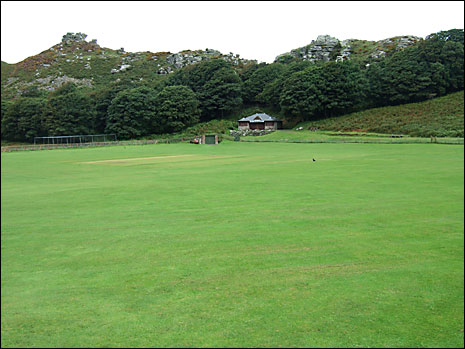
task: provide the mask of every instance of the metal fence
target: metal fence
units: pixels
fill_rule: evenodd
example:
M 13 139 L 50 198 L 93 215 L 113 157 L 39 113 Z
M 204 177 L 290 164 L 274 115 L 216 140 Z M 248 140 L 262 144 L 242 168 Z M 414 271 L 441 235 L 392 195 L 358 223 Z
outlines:
M 300 140 L 290 140 L 286 139 L 274 140 L 270 140 L 241 137 L 239 142 L 260 142 L 295 143 L 304 143 L 308 144 L 315 143 L 352 143 L 387 144 L 449 144 L 464 145 L 464 138 L 436 138 L 432 139 L 428 138 L 396 138 L 356 139 L 322 139 Z M 1 147 L 1 152 L 22 151 L 75 148 L 81 148 L 105 146 L 132 145 L 163 144 L 184 142 L 192 140 L 192 137 L 179 138 L 148 140 L 114 141 L 98 142 L 76 143 L 47 144 L 31 145 L 14 145 Z M 235 139 L 224 134 L 223 138 L 232 141 Z
M 185 138 L 177 138 L 173 139 L 144 140 L 118 141 L 95 142 L 77 143 L 42 144 L 30 145 L 21 145 L 1 146 L 1 152 L 22 151 L 46 150 L 53 149 L 81 148 L 107 146 L 130 145 L 162 144 L 167 143 L 177 143 L 188 140 Z
M 247 139 L 241 138 L 240 141 L 243 142 L 259 142 L 292 143 L 355 143 L 378 144 L 449 144 L 464 145 L 464 138 L 455 138 L 451 139 L 443 138 L 437 138 L 433 140 L 429 138 L 390 138 L 382 139 L 380 138 L 374 139 L 317 139 L 301 140 L 283 139 L 277 140 L 255 139 Z
M 72 135 L 58 136 L 54 136 L 34 137 L 34 145 L 39 144 L 62 144 L 85 143 L 91 143 L 111 141 L 117 141 L 116 134 L 95 134 L 93 135 Z

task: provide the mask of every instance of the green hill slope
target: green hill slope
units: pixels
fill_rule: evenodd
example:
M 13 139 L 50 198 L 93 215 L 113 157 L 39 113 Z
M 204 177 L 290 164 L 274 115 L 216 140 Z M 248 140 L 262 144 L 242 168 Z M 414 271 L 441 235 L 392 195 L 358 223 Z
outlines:
M 385 133 L 402 134 L 413 136 L 427 137 L 431 136 L 444 137 L 464 137 L 464 91 L 460 91 L 445 96 L 418 103 L 413 103 L 402 105 L 385 107 L 370 109 L 341 116 L 315 121 L 310 121 L 299 124 L 298 127 L 302 126 L 306 129 L 315 127 L 321 130 L 339 131 L 352 132 L 350 131 Z
M 57 45 L 15 64 L 1 62 L 2 140 L 26 140 L 26 134 L 49 135 L 51 131 L 38 107 L 32 112 L 9 109 L 13 102 L 30 97 L 41 98 L 44 104 L 52 92 L 69 82 L 75 84 L 90 101 L 96 116 L 92 123 L 81 122 L 88 133 L 101 133 L 108 129 L 108 109 L 117 91 L 146 86 L 155 95 L 165 86 L 161 83 L 166 79 L 169 85 L 178 84 L 185 85 L 193 90 L 199 100 L 203 121 L 226 119 L 235 123 L 240 118 L 261 111 L 282 119 L 285 128 L 293 128 L 300 120 L 309 120 L 325 115 L 340 115 L 346 110 L 358 110 L 366 106 L 404 103 L 463 89 L 463 70 L 463 29 L 454 29 L 433 34 L 424 39 L 411 36 L 395 37 L 377 42 L 353 39 L 341 41 L 328 35 L 321 35 L 309 45 L 279 56 L 276 64 L 268 64 L 242 58 L 232 53 L 226 55 L 213 49 L 181 51 L 177 53 L 163 52 L 125 52 L 124 48 L 114 50 L 99 46 L 95 40 L 87 41 L 84 33 L 67 33 Z M 379 108 L 326 119 L 309 121 L 297 125 L 321 130 L 403 134 L 411 136 L 464 137 L 463 91 L 420 103 Z M 342 77 L 349 73 L 361 78 L 360 93 L 342 95 L 341 89 L 355 90 Z M 388 79 L 377 87 L 380 76 L 395 76 L 404 71 L 411 72 L 398 79 Z M 217 73 L 221 58 L 228 63 L 229 74 Z M 148 136 L 154 131 L 141 128 L 137 134 Z M 30 123 L 30 115 L 39 115 L 40 123 Z M 333 61 L 350 70 L 330 70 L 337 65 Z M 318 86 L 319 82 L 332 80 L 338 83 Z M 369 95 L 362 103 L 359 97 L 365 93 Z M 369 87 L 365 88 L 362 77 L 366 79 Z M 214 60 L 212 67 L 206 68 L 210 60 Z M 425 70 L 422 64 L 435 69 Z M 311 99 L 319 93 L 318 101 Z M 63 133 L 76 134 L 68 129 Z M 436 81 L 436 76 L 442 76 L 441 81 Z M 166 78 L 174 72 L 172 80 Z M 316 67 L 315 74 L 308 72 Z M 205 125 L 196 125 L 200 130 Z M 405 86 L 398 91 L 395 87 Z M 355 65 L 362 67 L 360 72 Z M 426 52 L 431 54 L 424 58 Z
M 123 48 L 115 50 L 99 46 L 95 40 L 85 41 L 86 35 L 82 33 L 64 35 L 61 42 L 42 52 L 15 64 L 11 64 L 1 61 L 1 74 L 2 99 L 10 99 L 22 94 L 26 90 L 32 86 L 36 86 L 39 90 L 52 91 L 67 82 L 72 82 L 80 86 L 84 86 L 97 90 L 115 81 L 139 82 L 143 81 L 151 86 L 169 73 L 195 63 L 216 58 L 222 58 L 238 68 L 256 61 L 240 58 L 239 54 L 224 54 L 214 49 L 196 50 L 184 50 L 178 53 L 164 52 L 126 52 Z
M 123 48 L 115 50 L 99 46 L 96 40 L 86 41 L 87 35 L 82 33 L 66 33 L 58 44 L 40 53 L 15 64 L 1 63 L 1 79 L 2 99 L 11 99 L 17 97 L 33 86 L 41 90 L 52 91 L 67 82 L 72 82 L 78 85 L 96 89 L 103 87 L 114 81 L 138 82 L 142 81 L 149 85 L 153 85 L 171 73 L 175 71 L 199 62 L 216 58 L 221 58 L 231 63 L 238 71 L 258 61 L 251 59 L 245 59 L 234 53 L 224 54 L 214 49 L 196 50 L 184 50 L 177 53 L 165 52 L 126 52 Z M 419 38 L 411 41 L 410 36 L 389 38 L 378 42 L 350 39 L 342 46 L 338 39 L 323 35 L 305 47 L 279 56 L 288 56 L 292 59 L 299 60 L 324 61 L 336 59 L 337 54 L 357 60 L 370 61 L 384 55 L 414 44 Z

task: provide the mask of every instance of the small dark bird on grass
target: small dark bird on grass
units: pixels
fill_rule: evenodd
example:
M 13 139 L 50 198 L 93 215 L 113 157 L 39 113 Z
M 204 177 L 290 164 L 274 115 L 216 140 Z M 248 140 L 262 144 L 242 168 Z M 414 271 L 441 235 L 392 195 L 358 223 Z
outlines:
M 315 162 L 316 160 L 313 158 L 312 160 Z

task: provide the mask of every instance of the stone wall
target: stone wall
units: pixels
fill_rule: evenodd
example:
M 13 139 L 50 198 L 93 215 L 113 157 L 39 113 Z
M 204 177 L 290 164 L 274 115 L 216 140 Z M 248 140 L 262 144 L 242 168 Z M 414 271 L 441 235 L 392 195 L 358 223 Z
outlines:
M 240 129 L 238 130 L 230 130 L 230 136 L 234 136 L 232 137 L 239 136 L 260 136 L 268 134 L 275 131 L 273 130 L 275 129 L 256 130 L 244 129 Z

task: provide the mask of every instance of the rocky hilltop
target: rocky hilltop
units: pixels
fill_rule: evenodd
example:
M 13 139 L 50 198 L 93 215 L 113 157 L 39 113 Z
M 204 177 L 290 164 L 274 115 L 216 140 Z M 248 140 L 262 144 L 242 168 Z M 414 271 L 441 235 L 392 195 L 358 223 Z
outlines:
M 61 42 L 35 56 L 30 57 L 16 64 L 8 64 L 2 61 L 2 96 L 7 97 L 13 97 L 21 94 L 34 86 L 41 90 L 52 91 L 67 82 L 73 82 L 78 85 L 91 87 L 125 79 L 134 80 L 155 80 L 162 76 L 196 63 L 217 58 L 224 59 L 239 68 L 245 65 L 256 63 L 256 60 L 245 59 L 234 53 L 224 54 L 214 49 L 196 50 L 185 50 L 176 53 L 166 52 L 126 52 L 123 47 L 117 50 L 101 47 L 95 39 L 87 41 L 87 35 L 83 33 L 68 33 L 62 36 Z
M 309 44 L 303 47 L 292 50 L 290 52 L 282 54 L 276 57 L 275 62 L 284 60 L 288 57 L 297 58 L 314 62 L 317 61 L 327 61 L 334 60 L 338 61 L 350 59 L 353 57 L 364 58 L 368 60 L 373 59 L 377 59 L 385 56 L 389 52 L 401 50 L 416 43 L 423 38 L 409 35 L 390 38 L 378 41 L 367 41 L 354 39 L 350 39 L 341 41 L 338 39 L 329 35 L 320 35 Z
M 258 62 L 255 60 L 245 59 L 234 53 L 224 54 L 214 49 L 196 50 L 184 50 L 176 53 L 166 52 L 126 52 L 123 47 L 117 50 L 101 47 L 95 38 L 87 42 L 87 34 L 79 33 L 66 33 L 59 43 L 37 55 L 28 58 L 16 64 L 8 64 L 2 61 L 2 98 L 14 98 L 33 88 L 40 90 L 52 91 L 67 82 L 73 82 L 77 85 L 91 87 L 102 86 L 122 80 L 130 81 L 156 81 L 175 71 L 206 60 L 217 59 L 223 59 L 229 62 L 238 70 Z M 376 42 L 351 39 L 342 41 L 329 35 L 320 35 L 308 45 L 277 56 L 276 62 L 286 63 L 286 61 L 298 59 L 313 61 L 321 61 L 355 59 L 361 59 L 368 62 L 379 59 L 390 52 L 402 49 L 414 44 L 422 38 L 411 36 L 404 36 L 387 39 Z

